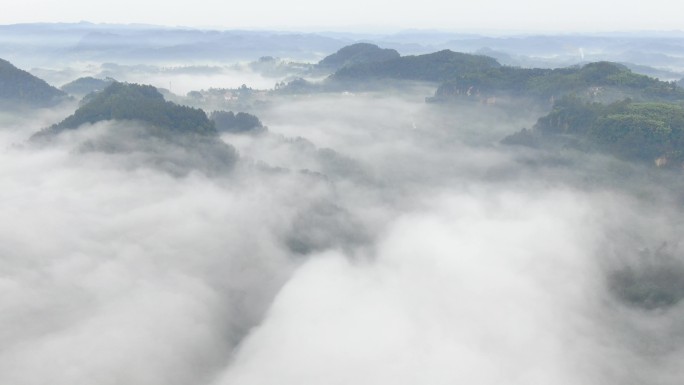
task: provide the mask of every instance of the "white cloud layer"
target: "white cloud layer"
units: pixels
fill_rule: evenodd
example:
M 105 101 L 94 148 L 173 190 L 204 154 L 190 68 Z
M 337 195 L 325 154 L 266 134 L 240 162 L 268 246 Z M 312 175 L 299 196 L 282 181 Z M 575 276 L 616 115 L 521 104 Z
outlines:
M 64 114 L 64 110 L 30 116 L 4 116 L 0 138 L 0 336 L 0 384 L 106 385 L 231 384 L 249 385 L 378 384 L 532 384 L 678 384 L 681 377 L 683 304 L 653 311 L 628 306 L 609 290 L 611 274 L 627 266 L 641 269 L 640 248 L 658 248 L 663 242 L 680 263 L 682 218 L 676 181 L 663 182 L 643 169 L 599 156 L 564 151 L 552 154 L 498 146 L 495 139 L 535 120 L 524 111 L 507 113 L 484 106 L 438 106 L 423 103 L 421 87 L 405 94 L 335 95 L 277 100 L 258 113 L 270 132 L 245 138 L 227 134 L 221 138 L 235 146 L 241 158 L 229 173 L 205 174 L 194 150 L 180 151 L 174 142 L 149 140 L 127 152 L 83 151 L 84 142 L 127 143 L 143 128 L 132 122 L 100 123 L 65 133 L 49 147 L 26 145 L 27 136 Z M 177 175 L 167 164 L 184 165 L 190 171 Z

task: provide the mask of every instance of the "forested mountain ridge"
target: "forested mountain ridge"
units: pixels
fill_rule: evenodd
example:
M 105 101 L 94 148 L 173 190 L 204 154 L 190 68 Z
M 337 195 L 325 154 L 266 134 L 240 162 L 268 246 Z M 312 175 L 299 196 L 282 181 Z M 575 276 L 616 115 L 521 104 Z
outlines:
M 674 82 L 663 81 L 633 72 L 625 65 L 605 61 L 554 69 L 524 68 L 501 65 L 491 57 L 454 52 L 447 50 L 425 55 L 406 56 L 380 62 L 359 64 L 342 68 L 328 78 L 330 82 L 352 87 L 357 82 L 364 84 L 371 83 L 375 80 L 425 81 L 441 83 L 430 102 L 443 102 L 465 100 L 496 104 L 498 99 L 512 101 L 531 99 L 554 106 L 549 114 L 540 118 L 532 130 L 524 130 L 505 139 L 503 143 L 545 146 L 553 143 L 605 152 L 626 160 L 651 163 L 661 167 L 684 166 L 684 90 Z
M 92 94 L 85 98 L 83 105 L 70 116 L 42 132 L 43 134 L 58 133 L 64 130 L 77 128 L 86 123 L 90 124 L 107 120 L 137 120 L 158 127 L 177 132 L 204 134 L 216 134 L 216 129 L 203 110 L 179 105 L 166 101 L 161 93 L 154 86 L 114 82 L 103 91 Z
M 493 97 L 523 97 L 552 103 L 557 99 L 569 94 L 584 94 L 597 101 L 610 102 L 627 98 L 643 101 L 654 100 L 665 101 L 684 100 L 684 90 L 674 82 L 663 81 L 632 72 L 626 65 L 605 61 L 560 68 L 526 68 L 502 65 L 494 57 L 443 50 L 429 54 L 405 56 L 369 62 L 349 63 L 341 67 L 321 83 L 313 83 L 297 78 L 279 91 L 283 92 L 298 93 L 348 90 L 381 89 L 392 82 L 411 81 L 433 82 L 439 85 L 433 96 L 426 99 L 431 102 L 442 102 L 464 99 L 483 101 Z M 357 46 L 353 45 L 344 48 L 324 60 L 335 57 L 340 53 Z M 376 45 L 374 50 L 381 50 Z
M 93 92 L 105 90 L 104 89 L 108 86 L 114 82 L 115 80 L 111 78 L 102 79 L 94 78 L 89 76 L 87 77 L 82 77 L 65 84 L 60 87 L 61 90 L 67 93 L 72 95 L 83 96 Z
M 366 65 L 370 63 L 376 63 L 399 58 L 400 54 L 395 49 L 383 49 L 374 44 L 366 43 L 356 43 L 342 48 L 336 52 L 322 59 L 316 66 L 317 69 L 337 71 L 342 68 L 358 65 Z
M 453 78 L 446 81 L 436 91 L 433 101 L 443 101 L 464 96 L 478 97 L 488 97 L 501 95 L 520 96 L 545 99 L 558 98 L 571 93 L 584 93 L 598 100 L 620 99 L 630 97 L 645 100 L 684 100 L 684 90 L 674 82 L 667 82 L 632 72 L 624 65 L 608 62 L 596 62 L 584 65 L 553 69 L 525 68 L 502 66 L 479 71 L 454 74 Z
M 538 120 L 532 130 L 523 130 L 504 139 L 504 144 L 516 144 L 539 147 L 560 143 L 586 149 L 593 149 L 609 153 L 623 159 L 654 164 L 659 167 L 677 167 L 684 166 L 684 107 L 680 104 L 657 102 L 635 102 L 629 99 L 609 104 L 590 102 L 571 95 L 556 102 L 551 112 Z
M 27 72 L 16 67 L 8 61 L 0 59 L 0 105 L 11 106 L 46 107 L 52 106 L 66 99 L 67 97 L 66 93 L 50 85 L 43 80 Z
M 199 171 L 209 175 L 225 174 L 233 168 L 239 157 L 235 148 L 221 140 L 213 122 L 207 116 L 203 110 L 179 105 L 165 100 L 162 94 L 154 86 L 114 82 L 104 90 L 88 95 L 77 110 L 73 114 L 62 121 L 32 135 L 30 142 L 34 144 L 49 144 L 65 131 L 75 131 L 76 135 L 71 139 L 78 153 L 99 153 L 124 155 L 130 167 L 152 167 L 176 176 L 184 176 L 193 171 Z M 99 122 L 108 122 L 92 132 L 79 136 L 80 128 Z
M 501 66 L 495 59 L 487 56 L 454 52 L 449 50 L 444 50 L 437 52 L 423 55 L 405 56 L 383 61 L 358 64 L 342 68 L 331 76 L 331 80 L 342 81 L 358 81 L 374 79 L 384 79 L 411 80 L 441 82 L 446 81 L 462 74 L 480 73 L 492 68 L 497 68 Z

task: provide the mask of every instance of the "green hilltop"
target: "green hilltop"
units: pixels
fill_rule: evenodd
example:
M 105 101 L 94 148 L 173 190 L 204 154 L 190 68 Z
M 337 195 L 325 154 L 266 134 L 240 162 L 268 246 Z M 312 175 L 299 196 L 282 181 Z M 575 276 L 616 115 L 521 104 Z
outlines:
M 525 129 L 504 139 L 503 143 L 536 146 L 552 146 L 556 144 L 609 153 L 626 160 L 652 163 L 660 167 L 684 167 L 684 90 L 674 82 L 663 81 L 633 72 L 625 65 L 609 62 L 596 62 L 562 68 L 524 68 L 502 65 L 491 57 L 442 50 L 431 54 L 397 57 L 386 60 L 347 65 L 339 69 L 320 85 L 316 86 L 301 79 L 291 83 L 285 90 L 294 92 L 351 90 L 356 89 L 382 89 L 396 81 L 421 81 L 439 84 L 434 96 L 425 99 L 429 102 L 444 103 L 463 101 L 514 106 L 531 101 L 553 108 L 548 115 L 540 118 L 531 130 Z
M 388 60 L 356 64 L 342 68 L 333 74 L 330 78 L 336 81 L 363 81 L 375 79 L 388 79 L 441 82 L 449 80 L 461 74 L 481 73 L 493 68 L 502 67 L 496 60 L 488 56 L 474 55 L 444 50 L 430 54 L 398 57 Z
M 99 79 L 91 77 L 82 77 L 63 85 L 60 88 L 61 90 L 71 95 L 83 96 L 97 91 L 102 91 L 107 87 L 115 81 L 111 78 Z
M 381 48 L 376 45 L 368 43 L 357 43 L 342 48 L 335 53 L 326 57 L 319 62 L 316 67 L 320 69 L 330 70 L 334 71 L 342 68 L 379 62 L 395 59 L 401 56 L 395 49 L 385 49 Z
M 179 105 L 166 101 L 161 93 L 154 86 L 114 82 L 103 91 L 91 94 L 84 99 L 83 105 L 63 121 L 48 128 L 44 133 L 58 133 L 64 130 L 77 128 L 86 123 L 92 124 L 100 121 L 111 120 L 134 120 L 139 121 L 174 132 L 205 134 L 216 134 L 216 130 L 212 121 L 209 120 L 203 110 Z
M 74 139 L 73 143 L 78 151 L 84 153 L 97 152 L 111 154 L 125 154 L 132 167 L 146 166 L 160 169 L 176 176 L 184 176 L 193 171 L 199 171 L 209 175 L 224 174 L 232 169 L 239 156 L 234 148 L 220 139 L 214 123 L 207 116 L 203 110 L 179 105 L 165 100 L 162 94 L 153 86 L 114 82 L 102 91 L 93 93 L 85 97 L 81 106 L 70 116 L 58 123 L 37 133 L 31 137 L 31 142 L 41 144 L 49 144 L 53 138 L 65 131 L 76 131 L 84 125 L 105 121 L 110 121 L 114 123 L 92 137 Z

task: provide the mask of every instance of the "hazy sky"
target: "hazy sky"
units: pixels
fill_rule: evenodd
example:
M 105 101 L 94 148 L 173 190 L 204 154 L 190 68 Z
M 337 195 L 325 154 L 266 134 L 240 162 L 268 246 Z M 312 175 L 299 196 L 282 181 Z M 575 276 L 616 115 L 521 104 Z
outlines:
M 391 31 L 409 28 L 473 31 L 497 30 L 520 31 L 601 31 L 624 30 L 673 30 L 682 28 L 680 12 L 674 12 L 676 3 L 671 0 L 629 0 L 617 1 L 575 0 L 571 1 L 527 0 L 519 1 L 501 0 L 467 1 L 426 0 L 412 2 L 352 0 L 329 2 L 317 0 L 254 0 L 235 2 L 220 0 L 200 0 L 181 2 L 125 0 L 114 1 L 90 0 L 65 0 L 61 1 L 25 0 L 4 8 L 0 16 L 0 24 L 32 22 L 74 22 L 84 20 L 95 22 L 122 23 L 141 23 L 203 27 L 266 29 Z

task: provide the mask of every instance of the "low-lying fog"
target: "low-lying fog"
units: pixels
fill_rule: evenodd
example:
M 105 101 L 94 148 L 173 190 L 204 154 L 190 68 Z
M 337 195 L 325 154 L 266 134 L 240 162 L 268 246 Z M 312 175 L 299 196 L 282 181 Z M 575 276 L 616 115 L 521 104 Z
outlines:
M 111 63 L 78 63 L 66 68 L 35 67 L 30 69 L 30 73 L 47 81 L 54 86 L 59 87 L 81 76 L 89 76 L 102 79 L 109 77 L 118 81 L 152 85 L 158 88 L 167 89 L 178 95 L 184 95 L 191 91 L 213 88 L 238 88 L 244 84 L 257 89 L 268 89 L 273 88 L 274 84 L 286 77 L 287 73 L 282 76 L 270 76 L 250 69 L 249 63 L 239 63 L 231 65 L 224 65 L 213 63 L 200 63 L 196 65 L 179 64 L 151 65 L 122 65 Z
M 73 109 L 1 115 L 0 125 L 0 384 L 73 385 L 112 384 L 143 385 L 196 384 L 218 385 L 419 384 L 678 384 L 682 379 L 684 292 L 676 282 L 663 288 L 671 302 L 640 302 L 624 295 L 628 273 L 646 277 L 644 285 L 657 286 L 664 271 L 682 268 L 680 175 L 650 170 L 605 157 L 565 151 L 552 153 L 497 144 L 506 135 L 533 125 L 545 107 L 522 111 L 482 105 L 434 105 L 423 102 L 435 89 L 425 84 L 403 92 L 283 96 L 253 108 L 269 131 L 256 135 L 223 134 L 221 139 L 235 147 L 240 159 L 225 173 L 207 173 L 192 152 L 160 141 L 117 154 L 84 146 L 104 138 L 133 141 L 137 122 L 100 123 L 63 134 L 50 146 L 28 144 L 29 135 L 67 116 Z M 169 172 L 169 165 L 185 167 L 183 173 Z M 187 89 L 202 89 L 204 84 L 190 84 Z

